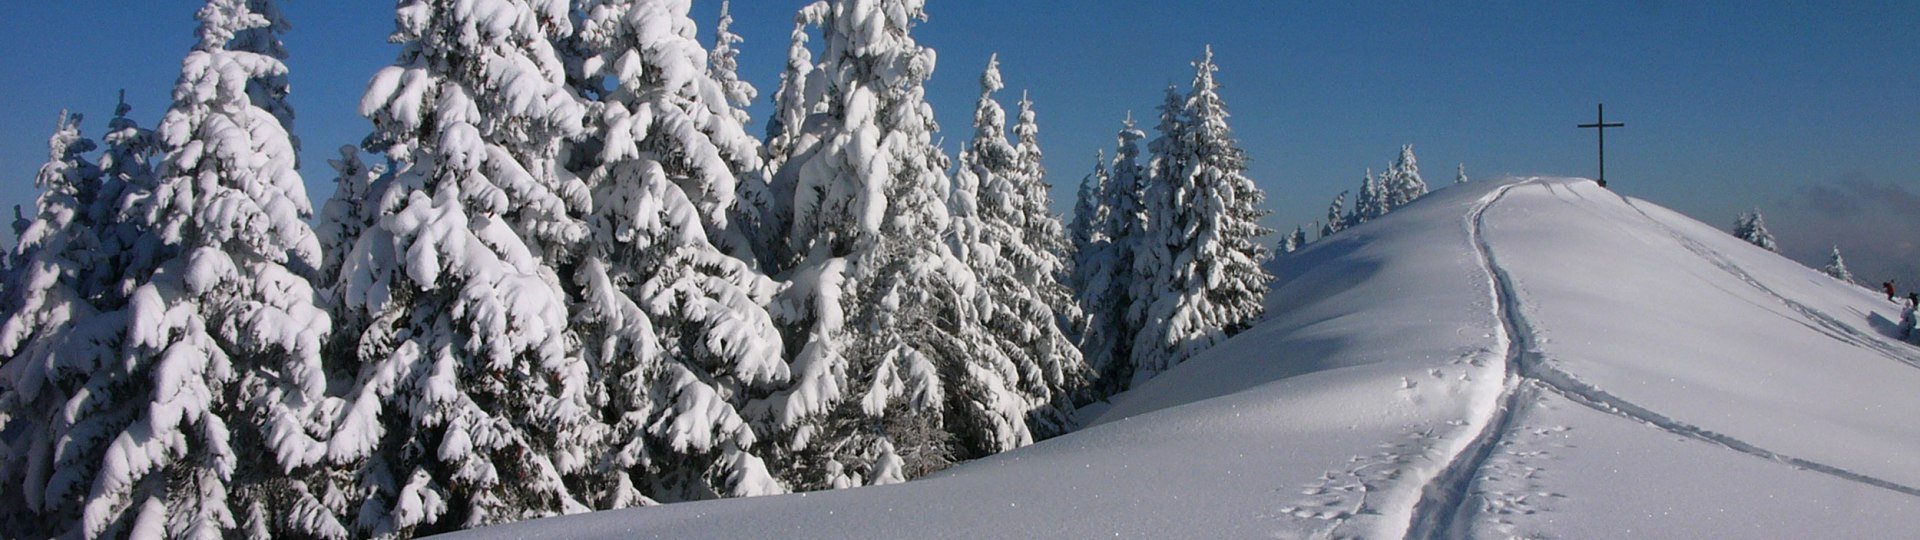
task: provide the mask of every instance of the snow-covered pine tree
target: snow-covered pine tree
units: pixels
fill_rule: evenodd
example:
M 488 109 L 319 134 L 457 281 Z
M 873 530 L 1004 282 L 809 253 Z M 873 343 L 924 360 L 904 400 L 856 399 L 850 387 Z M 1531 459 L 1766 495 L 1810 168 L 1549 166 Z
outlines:
M 751 196 L 746 207 L 757 214 L 743 219 L 752 230 L 750 240 L 760 268 L 771 275 L 780 275 L 793 268 L 804 254 L 794 253 L 789 241 L 794 215 L 795 188 L 799 182 L 799 164 L 805 163 L 819 148 L 818 126 L 808 132 L 807 121 L 826 112 L 826 75 L 815 65 L 809 46 L 809 28 L 820 25 L 828 10 L 827 4 L 816 2 L 801 9 L 796 15 L 789 41 L 788 54 L 773 101 L 773 113 L 766 126 L 765 142 L 761 152 L 764 164 L 765 191 Z
M 1391 209 L 1387 204 L 1387 194 L 1380 181 L 1369 168 L 1365 175 L 1352 213 L 1349 217 L 1347 227 L 1370 221 L 1386 214 Z
M 748 418 L 741 413 L 749 402 L 764 399 L 788 380 L 780 333 L 765 308 L 777 286 L 747 262 L 724 253 L 709 241 L 709 234 L 724 234 L 724 223 L 707 222 L 726 208 L 718 203 L 702 206 L 701 201 L 732 195 L 737 176 L 758 170 L 757 143 L 743 133 L 741 115 L 732 114 L 725 83 L 701 67 L 711 56 L 696 42 L 687 2 L 670 0 L 601 0 L 590 10 L 580 33 L 589 66 L 600 70 L 587 79 L 612 81 L 592 115 L 595 155 L 585 158 L 594 204 L 585 259 L 576 272 L 575 331 L 596 374 L 594 404 L 609 432 L 589 492 L 597 507 L 624 507 L 648 502 L 785 493 L 755 449 L 761 438 L 754 427 L 774 424 L 770 418 Z
M 1157 348 L 1149 344 L 1143 348 L 1141 339 L 1148 334 L 1165 335 L 1166 319 L 1156 319 L 1158 302 L 1173 295 L 1167 286 L 1175 269 L 1179 238 L 1173 233 L 1179 228 L 1174 218 L 1184 205 L 1174 197 L 1185 191 L 1174 184 L 1188 180 L 1184 174 L 1188 160 L 1185 100 L 1175 86 L 1169 85 L 1165 91 L 1155 137 L 1147 146 L 1151 156 L 1140 189 L 1140 218 L 1132 243 L 1132 271 L 1127 298 L 1129 303 L 1126 322 L 1130 379 L 1123 385 L 1129 388 L 1158 372 L 1144 364 L 1165 360 L 1161 357 L 1146 363 L 1142 360 L 1159 356 Z
M 1429 189 L 1419 173 L 1417 161 L 1413 151 L 1413 144 L 1403 145 L 1398 156 L 1382 177 L 1381 182 L 1385 192 L 1385 206 L 1387 211 L 1399 208 L 1426 194 Z
M 199 11 L 199 41 L 183 63 L 174 103 L 157 134 L 166 151 L 162 180 L 155 184 L 146 159 L 156 136 L 117 118 L 107 154 L 109 178 L 93 202 L 95 216 L 109 216 L 95 270 L 116 274 L 90 307 L 115 309 L 95 318 L 118 329 L 94 328 L 69 338 L 81 351 L 116 348 L 113 361 L 75 369 L 87 391 L 75 393 L 55 423 L 66 426 L 45 494 L 85 506 L 50 513 L 80 520 L 78 535 L 218 537 L 245 523 L 258 532 L 268 529 L 259 481 L 313 463 L 322 454 L 325 425 L 315 413 L 325 382 L 318 372 L 319 345 L 329 325 L 302 276 L 317 264 L 318 246 L 303 220 L 309 212 L 300 178 L 293 172 L 294 146 L 282 123 L 292 117 L 284 103 L 285 71 L 272 32 L 283 24 L 270 2 L 212 1 Z
M 1830 258 L 1826 265 L 1822 267 L 1822 272 L 1839 280 L 1851 284 L 1858 284 L 1858 282 L 1848 269 L 1838 247 L 1834 246 L 1831 253 Z
M 1099 224 L 1101 241 L 1094 241 L 1089 252 L 1083 252 L 1078 263 L 1079 274 L 1078 300 L 1087 321 L 1079 342 L 1081 352 L 1090 372 L 1089 390 L 1083 401 L 1102 399 L 1126 389 L 1131 380 L 1130 356 L 1132 331 L 1127 315 L 1131 305 L 1130 289 L 1134 282 L 1134 247 L 1139 240 L 1144 221 L 1141 198 L 1146 176 L 1139 162 L 1139 143 L 1146 135 L 1137 128 L 1130 112 L 1117 136 L 1117 145 L 1109 180 L 1098 196 L 1108 218 Z
M 1464 162 L 1457 165 L 1455 184 L 1464 184 L 1469 182 L 1469 179 L 1464 169 Z
M 85 531 L 77 520 L 112 436 L 125 424 L 92 413 L 110 405 L 95 399 L 80 399 L 91 407 L 78 411 L 66 408 L 78 396 L 110 389 L 89 384 L 107 379 L 119 357 L 118 344 L 124 331 L 124 316 L 117 312 L 102 313 L 93 302 L 97 287 L 89 279 L 90 270 L 101 263 L 99 224 L 89 209 L 101 194 L 102 170 L 83 156 L 96 146 L 79 132 L 80 115 L 63 112 L 49 141 L 49 158 L 34 179 L 39 192 L 33 217 L 18 225 L 19 240 L 7 257 L 11 262 L 6 295 L 0 297 L 4 318 L 0 326 L 0 426 L 0 506 L 0 536 L 15 538 L 82 537 Z
M 936 125 L 923 88 L 934 67 L 934 54 L 911 39 L 910 28 L 925 17 L 924 0 L 818 1 L 802 11 L 802 20 L 817 14 L 824 47 L 819 92 L 827 106 L 805 124 L 801 139 L 818 145 L 783 168 L 795 172 L 789 248 L 804 257 L 787 275 L 792 286 L 781 294 L 774 310 L 794 351 L 793 384 L 772 403 L 781 425 L 794 431 L 781 442 L 792 453 L 783 466 L 798 488 L 890 483 L 935 470 L 954 458 L 970 458 L 1031 442 L 1025 418 L 1032 405 L 1018 392 L 1019 371 L 1005 355 L 992 348 L 975 303 L 981 297 L 974 275 L 942 236 L 949 228 L 947 159 L 933 142 Z
M 1756 208 L 1751 213 L 1743 213 L 1737 220 L 1733 230 L 1733 235 L 1768 251 L 1778 252 L 1778 247 L 1774 238 L 1766 228 L 1760 211 Z
M 133 474 L 130 464 L 152 465 L 153 461 L 130 461 L 120 440 L 136 419 L 146 419 L 154 401 L 141 393 L 151 389 L 148 364 L 128 373 L 129 297 L 151 274 L 161 249 L 146 218 L 151 207 L 157 137 L 127 117 L 130 110 L 124 96 L 108 126 L 97 172 L 78 157 L 86 143 L 76 133 L 57 132 L 50 148 L 53 158 L 41 175 L 64 175 L 75 186 L 73 202 L 82 208 L 61 234 L 41 223 L 56 223 L 53 218 L 27 224 L 17 248 L 34 248 L 55 236 L 81 236 L 81 240 L 64 240 L 71 268 L 56 264 L 57 274 L 30 258 L 17 258 L 17 275 L 34 282 L 10 287 L 10 294 L 22 294 L 29 303 L 34 289 L 64 304 L 8 307 L 8 325 L 22 325 L 21 317 L 39 317 L 32 335 L 6 326 L 4 346 L 10 350 L 0 383 L 0 417 L 10 418 L 10 454 L 0 469 L 0 479 L 8 480 L 7 493 L 17 486 L 26 505 L 8 505 L 8 527 L 24 526 L 23 536 L 94 536 L 83 517 L 99 485 L 116 486 Z M 61 279 L 70 279 L 66 290 L 80 297 L 68 302 L 41 285 L 58 289 Z M 82 254 L 74 249 L 85 244 L 86 229 L 92 229 L 93 244 Z M 160 534 L 166 526 L 161 517 L 145 524 Z M 46 186 L 63 183 L 60 179 L 41 179 Z M 107 534 L 133 534 L 121 526 Z M 193 387 L 175 386 L 174 397 Z M 0 495 L 0 502 L 16 502 Z
M 752 151 L 743 155 L 731 154 L 726 156 L 735 178 L 735 192 L 731 207 L 727 207 L 725 226 L 708 239 L 723 251 L 758 268 L 760 258 L 755 252 L 755 239 L 765 235 L 767 226 L 760 221 L 768 214 L 771 194 L 759 140 L 744 133 L 745 126 L 751 124 L 751 116 L 746 109 L 758 95 L 756 87 L 738 77 L 738 51 L 734 45 L 744 40 L 731 31 L 730 2 L 723 0 L 715 30 L 714 45 L 708 53 L 706 71 L 708 78 L 717 82 L 725 98 L 726 111 L 734 120 L 726 124 L 739 126 L 740 134 L 726 136 L 730 143 L 751 145 Z M 709 122 L 711 126 L 723 122 Z
M 1305 225 L 1296 226 L 1296 230 L 1286 235 L 1281 242 L 1282 253 L 1291 253 L 1305 247 L 1308 242 Z
M 591 445 L 600 439 L 587 402 L 588 368 L 571 347 L 559 265 L 584 246 L 588 231 L 581 217 L 591 195 L 583 182 L 558 166 L 563 143 L 582 132 L 585 107 L 566 85 L 565 69 L 553 45 L 573 32 L 569 4 L 559 0 L 403 0 L 397 8 L 394 41 L 402 46 L 397 60 L 373 76 L 359 109 L 376 127 L 362 146 L 384 154 L 394 167 L 368 191 L 370 217 L 340 267 L 337 316 L 360 365 L 329 449 L 330 457 L 347 462 L 361 479 L 356 534 L 411 535 L 587 510 L 566 480 L 592 466 Z
M 1109 218 L 1111 208 L 1101 196 L 1111 180 L 1106 167 L 1104 149 L 1096 152 L 1095 170 L 1082 179 L 1077 192 L 1073 219 L 1068 223 L 1067 232 L 1072 270 L 1066 285 L 1077 293 L 1084 290 L 1087 279 L 1083 271 L 1087 267 L 1082 263 L 1096 251 L 1093 245 L 1097 242 L 1111 241 L 1104 234 L 1103 225 Z
M 1172 195 L 1157 202 L 1163 214 L 1154 216 L 1149 239 L 1156 253 L 1164 248 L 1168 265 L 1152 278 L 1149 312 L 1133 346 L 1136 383 L 1183 361 L 1247 327 L 1261 314 L 1270 276 L 1262 266 L 1270 252 L 1255 238 L 1271 232 L 1259 226 L 1265 194 L 1244 174 L 1246 158 L 1227 124 L 1228 114 L 1214 78 L 1216 68 L 1210 46 L 1196 65 L 1196 75 L 1181 115 L 1185 120 L 1180 147 L 1185 163 L 1169 181 L 1161 182 Z
M 1334 199 L 1330 205 L 1324 222 L 1319 233 L 1319 238 L 1325 238 L 1346 228 L 1348 217 L 1344 208 L 1347 192 L 1342 190 Z
M 991 59 L 982 79 L 983 90 L 975 116 L 975 136 L 967 153 L 962 155 L 956 180 L 955 229 L 960 232 L 955 252 L 971 267 L 981 287 L 982 318 L 995 345 L 1016 366 L 1021 397 L 1032 401 L 1031 426 L 1041 438 L 1066 432 L 1071 406 L 1070 391 L 1081 386 L 1084 376 L 1081 356 L 1063 329 L 1073 327 L 1080 315 L 1070 290 L 1060 283 L 1065 241 L 1058 221 L 1048 213 L 1050 188 L 1045 181 L 1037 138 L 1038 128 L 1031 101 L 1022 96 L 1018 123 L 1012 128 L 1017 142 L 1009 144 L 1005 137 L 1004 115 L 990 94 L 1002 87 L 997 59 Z M 977 185 L 978 195 L 967 192 Z

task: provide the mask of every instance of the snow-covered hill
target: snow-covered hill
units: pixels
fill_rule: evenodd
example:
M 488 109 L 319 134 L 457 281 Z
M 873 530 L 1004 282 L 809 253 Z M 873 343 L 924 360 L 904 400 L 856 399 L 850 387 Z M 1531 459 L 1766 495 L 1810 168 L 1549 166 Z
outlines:
M 602 537 L 606 538 L 1205 537 L 1899 537 L 1920 534 L 1920 349 L 1892 337 L 1898 306 L 1869 291 L 1844 284 L 1671 211 L 1572 179 L 1511 179 L 1452 187 L 1276 262 L 1277 281 L 1263 324 L 1091 412 L 1082 430 L 900 486 L 672 505 L 525 522 L 463 533 L 478 538 Z

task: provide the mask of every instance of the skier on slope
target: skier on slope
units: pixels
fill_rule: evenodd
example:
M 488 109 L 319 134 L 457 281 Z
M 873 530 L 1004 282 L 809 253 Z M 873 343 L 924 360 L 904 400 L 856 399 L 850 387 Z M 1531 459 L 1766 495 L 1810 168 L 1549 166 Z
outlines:
M 1895 301 L 1895 294 L 1896 294 L 1893 282 L 1890 280 L 1883 283 L 1883 288 L 1887 295 L 1889 301 Z

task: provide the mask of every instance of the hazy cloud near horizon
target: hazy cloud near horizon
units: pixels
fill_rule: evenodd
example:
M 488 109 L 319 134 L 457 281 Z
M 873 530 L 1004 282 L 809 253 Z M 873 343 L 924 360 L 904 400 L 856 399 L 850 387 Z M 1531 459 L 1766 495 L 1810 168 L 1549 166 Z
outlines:
M 1778 201 L 1773 209 L 1761 208 L 1770 229 L 1779 241 L 1784 255 L 1817 268 L 1825 264 L 1832 247 L 1838 246 L 1851 272 L 1864 284 L 1877 289 L 1883 281 L 1894 279 L 1901 292 L 1920 290 L 1920 194 L 1907 183 L 1897 183 L 1862 173 L 1850 173 L 1828 182 L 1800 186 L 1789 199 Z

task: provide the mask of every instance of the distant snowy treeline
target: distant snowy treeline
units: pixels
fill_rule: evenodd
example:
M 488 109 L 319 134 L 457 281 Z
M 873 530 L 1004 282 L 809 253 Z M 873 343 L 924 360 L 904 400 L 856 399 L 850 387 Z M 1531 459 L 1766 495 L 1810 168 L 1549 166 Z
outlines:
M 376 128 L 332 163 L 337 195 L 316 208 L 305 196 L 287 94 L 293 78 L 279 37 L 290 28 L 272 0 L 208 0 L 169 108 L 151 131 L 136 124 L 122 104 L 98 141 L 82 136 L 80 115 L 61 115 L 37 180 L 37 207 L 14 223 L 21 243 L 0 261 L 0 506 L 0 535 L 12 537 L 402 537 L 537 517 L 665 502 L 898 482 L 1070 430 L 1072 409 L 1124 390 L 1251 325 L 1267 291 L 1260 191 L 1248 177 L 1206 52 L 1187 91 L 1169 88 L 1153 141 L 1128 121 L 1109 169 L 1085 187 L 1071 228 L 1050 213 L 1033 103 L 1022 98 L 1012 128 L 993 94 L 1003 86 L 995 63 L 986 65 L 972 139 L 954 162 L 935 145 L 933 112 L 923 97 L 935 55 L 910 37 L 925 0 L 820 0 L 800 10 L 764 138 L 746 133 L 755 88 L 740 80 L 725 3 L 710 47 L 698 42 L 687 0 L 401 0 L 395 14 L 399 58 L 372 76 L 359 110 Z M 1408 148 L 1402 175 L 1375 186 L 1388 206 L 1423 191 Z

